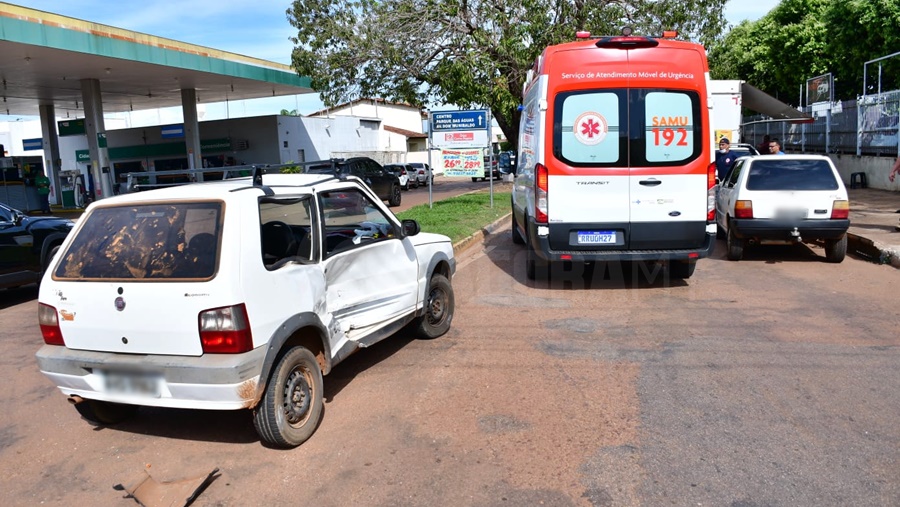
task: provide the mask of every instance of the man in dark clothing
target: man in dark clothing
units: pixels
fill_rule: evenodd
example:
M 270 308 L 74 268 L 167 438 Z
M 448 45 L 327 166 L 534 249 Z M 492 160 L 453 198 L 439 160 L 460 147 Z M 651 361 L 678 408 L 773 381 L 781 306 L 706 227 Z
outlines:
M 730 152 L 730 144 L 729 139 L 723 137 L 719 142 L 719 149 L 716 153 L 716 159 L 715 159 L 717 174 L 717 178 L 721 181 L 732 164 L 735 159 L 734 154 Z

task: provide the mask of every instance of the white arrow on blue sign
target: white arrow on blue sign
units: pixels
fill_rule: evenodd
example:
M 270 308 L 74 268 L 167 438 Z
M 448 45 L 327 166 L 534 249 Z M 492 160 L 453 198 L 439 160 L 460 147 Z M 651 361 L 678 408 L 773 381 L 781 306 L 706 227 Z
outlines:
M 487 110 L 460 110 L 458 111 L 440 111 L 431 113 L 432 127 L 432 131 L 436 131 L 487 130 L 489 127 L 487 123 Z
M 23 150 L 26 151 L 43 150 L 43 138 L 34 138 L 32 139 L 22 139 L 23 146 Z
M 165 139 L 170 138 L 180 138 L 184 137 L 184 124 L 177 124 L 171 125 L 161 126 L 161 137 Z

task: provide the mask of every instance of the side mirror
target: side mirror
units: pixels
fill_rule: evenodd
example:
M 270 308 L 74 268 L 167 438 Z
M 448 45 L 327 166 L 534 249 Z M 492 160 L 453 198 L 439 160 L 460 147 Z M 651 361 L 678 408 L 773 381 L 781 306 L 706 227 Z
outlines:
M 24 215 L 21 211 L 16 211 L 13 220 L 15 226 L 20 226 L 22 223 Z
M 402 232 L 404 237 L 417 235 L 420 231 L 420 227 L 417 221 L 412 219 L 405 219 L 401 221 Z

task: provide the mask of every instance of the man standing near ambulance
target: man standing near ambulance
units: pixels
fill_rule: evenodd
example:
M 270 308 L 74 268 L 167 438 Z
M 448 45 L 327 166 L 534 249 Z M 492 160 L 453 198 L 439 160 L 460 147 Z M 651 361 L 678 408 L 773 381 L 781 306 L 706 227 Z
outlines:
M 716 158 L 715 160 L 717 172 L 717 178 L 721 181 L 735 159 L 734 154 L 730 152 L 730 142 L 728 138 L 723 137 L 719 142 L 719 151 L 716 152 Z

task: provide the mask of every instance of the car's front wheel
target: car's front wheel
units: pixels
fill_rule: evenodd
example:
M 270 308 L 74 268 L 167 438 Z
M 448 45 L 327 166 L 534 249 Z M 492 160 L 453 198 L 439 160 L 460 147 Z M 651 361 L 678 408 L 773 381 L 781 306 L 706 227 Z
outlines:
M 826 240 L 825 243 L 826 261 L 832 263 L 841 263 L 844 259 L 846 255 L 848 241 L 847 234 L 845 234 L 839 239 Z
M 320 422 L 323 411 L 323 382 L 321 370 L 312 352 L 305 347 L 297 346 L 290 349 L 285 353 L 271 372 L 265 393 L 253 413 L 254 425 L 259 436 L 270 445 L 283 448 L 289 448 L 298 446 L 311 437 Z
M 741 260 L 743 253 L 743 240 L 735 236 L 734 229 L 730 227 L 727 231 L 726 239 L 727 253 L 727 257 L 729 260 L 736 261 Z
M 419 318 L 416 332 L 419 337 L 427 339 L 436 338 L 444 334 L 449 330 L 454 313 L 455 301 L 452 285 L 447 278 L 439 274 L 434 274 L 430 281 L 429 290 L 425 304 L 425 314 Z
M 390 197 L 388 202 L 390 207 L 395 207 L 401 205 L 401 190 L 399 185 L 392 186 Z

